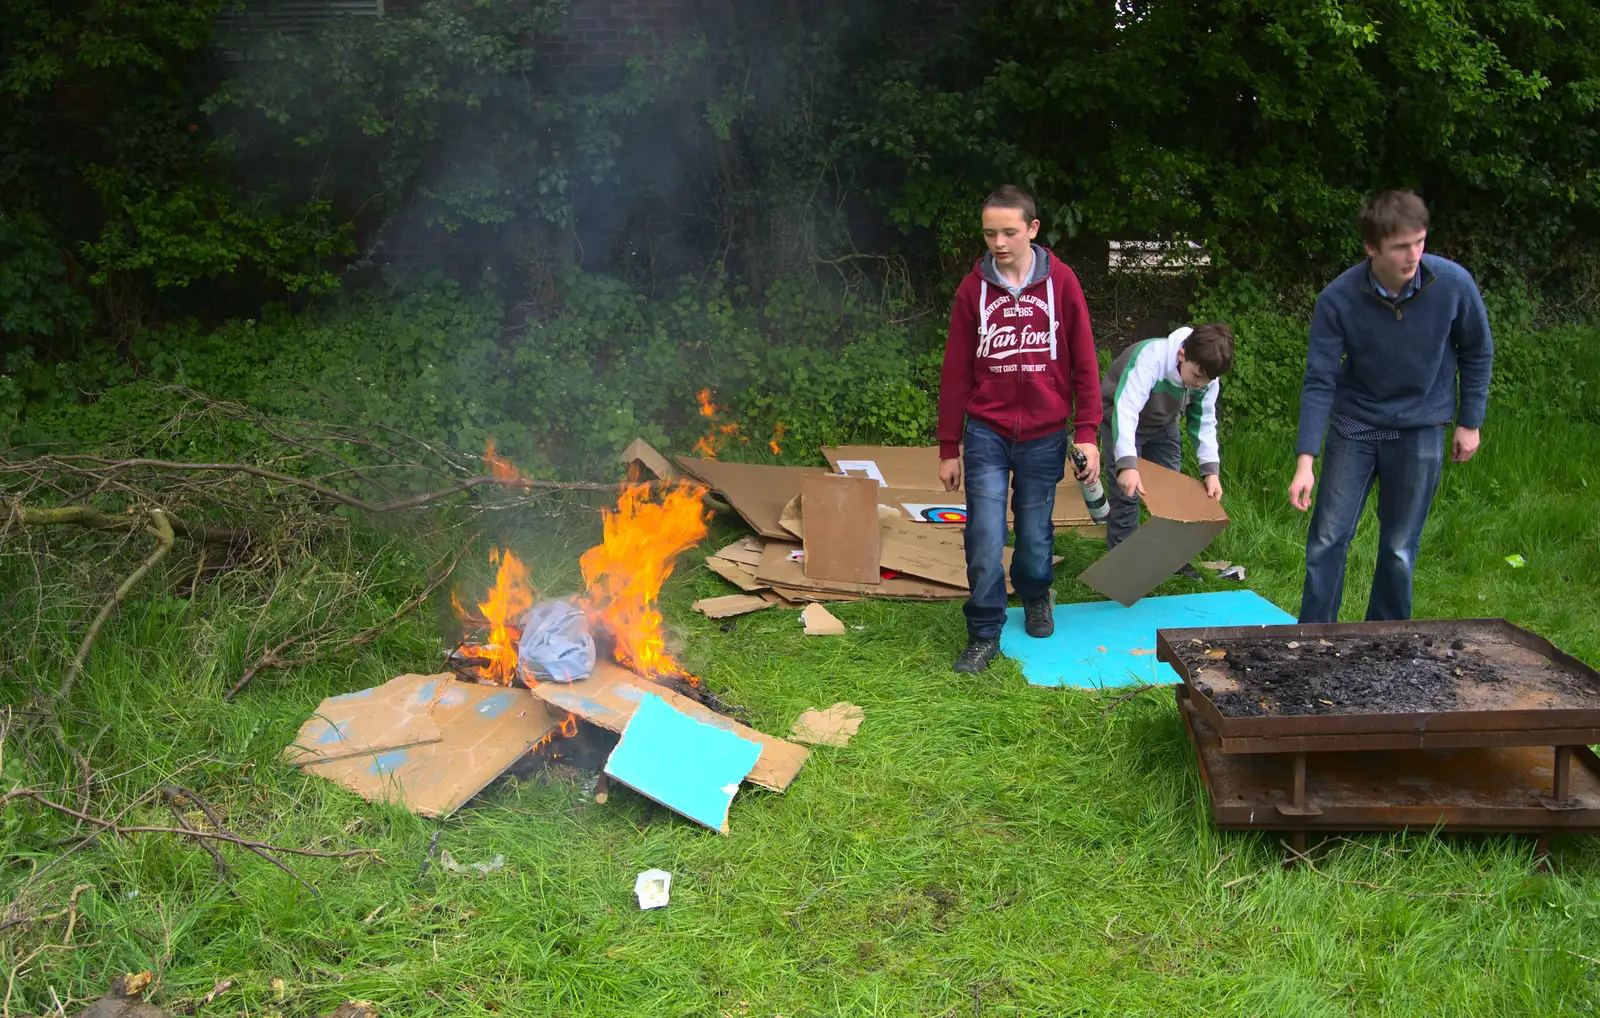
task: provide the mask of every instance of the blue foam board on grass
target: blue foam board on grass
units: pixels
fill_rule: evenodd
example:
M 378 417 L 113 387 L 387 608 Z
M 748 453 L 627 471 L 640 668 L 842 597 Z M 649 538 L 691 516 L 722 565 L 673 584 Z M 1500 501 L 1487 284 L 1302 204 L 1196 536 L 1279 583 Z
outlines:
M 659 696 L 650 693 L 642 697 L 604 768 L 605 773 L 672 810 L 726 834 L 728 808 L 739 786 L 755 765 L 761 753 L 761 745 L 677 711 Z
M 1176 672 L 1155 658 L 1156 630 L 1176 628 L 1295 624 L 1296 618 L 1248 589 L 1231 591 L 1145 598 L 1126 608 L 1112 601 L 1055 605 L 1055 633 L 1047 639 L 1035 639 L 1025 635 L 1021 608 L 1009 608 L 1001 637 L 1002 654 L 1017 661 L 1030 684 L 1041 686 L 1070 686 L 1084 688 L 1112 688 L 1142 683 L 1167 684 L 1179 681 Z

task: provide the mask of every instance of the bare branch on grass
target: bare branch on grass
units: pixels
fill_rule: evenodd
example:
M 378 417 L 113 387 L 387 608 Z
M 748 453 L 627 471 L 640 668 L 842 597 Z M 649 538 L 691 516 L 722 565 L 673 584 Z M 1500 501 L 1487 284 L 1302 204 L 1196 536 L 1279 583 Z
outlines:
M 436 574 L 419 594 L 404 604 L 384 620 L 363 630 L 330 648 L 323 649 L 316 642 L 332 628 L 331 623 L 319 626 L 307 633 L 287 638 L 263 654 L 224 695 L 224 701 L 231 701 L 260 671 L 272 669 L 286 669 L 312 663 L 324 656 L 364 645 L 388 630 L 391 626 L 426 602 L 427 598 L 452 575 L 458 565 L 477 540 L 477 535 L 472 535 L 444 569 Z M 309 652 L 297 657 L 284 658 L 281 653 L 291 645 L 296 643 L 309 646 Z
M 129 593 L 173 548 L 175 537 L 174 530 L 165 513 L 158 509 L 149 510 L 149 518 L 157 540 L 157 548 L 127 577 L 101 609 L 82 640 L 66 675 L 55 697 L 58 702 L 66 699 L 86 662 L 96 637 L 114 610 L 119 606 Z
M 150 826 L 124 826 L 116 821 L 82 812 L 44 797 L 33 789 L 17 788 L 0 796 L 0 807 L 14 799 L 23 799 L 101 829 L 102 834 L 174 834 L 196 840 L 209 839 L 260 852 L 280 852 L 290 855 L 313 856 L 319 860 L 348 860 L 365 856 L 383 861 L 376 848 L 348 848 L 342 852 L 319 852 L 313 848 L 294 848 L 246 839 L 226 831 L 199 831 L 193 828 L 157 828 Z M 273 861 L 279 868 L 286 869 L 281 862 Z

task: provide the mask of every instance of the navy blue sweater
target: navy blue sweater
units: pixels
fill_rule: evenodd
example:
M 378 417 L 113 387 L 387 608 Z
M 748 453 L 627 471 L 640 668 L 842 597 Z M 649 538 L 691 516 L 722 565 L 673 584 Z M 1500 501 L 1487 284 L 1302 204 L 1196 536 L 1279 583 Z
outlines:
M 1418 293 L 1397 303 L 1378 294 L 1372 287 L 1369 262 L 1363 261 L 1341 274 L 1320 293 L 1314 311 L 1301 399 L 1297 454 L 1318 455 L 1331 413 L 1345 415 L 1375 427 L 1400 430 L 1451 423 L 1474 429 L 1481 427 L 1485 415 L 1493 358 L 1493 344 L 1484 303 L 1470 274 L 1457 263 L 1426 253 L 1418 270 L 1422 275 Z

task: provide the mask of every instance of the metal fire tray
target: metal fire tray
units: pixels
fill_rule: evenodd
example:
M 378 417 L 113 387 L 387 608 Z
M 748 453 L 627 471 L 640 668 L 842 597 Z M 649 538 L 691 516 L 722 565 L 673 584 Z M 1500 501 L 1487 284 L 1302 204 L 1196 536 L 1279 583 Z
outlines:
M 1353 750 L 1420 750 L 1535 746 L 1583 746 L 1600 743 L 1600 674 L 1539 636 L 1499 618 L 1339 624 L 1169 629 L 1157 631 L 1157 659 L 1170 664 L 1182 680 L 1191 707 L 1216 736 L 1223 754 L 1320 753 Z M 1261 716 L 1225 715 L 1200 688 L 1203 684 L 1214 693 L 1235 684 L 1226 662 L 1203 658 L 1204 648 L 1271 641 L 1287 644 L 1316 645 L 1321 641 L 1415 636 L 1444 641 L 1465 640 L 1464 651 L 1497 674 L 1495 682 L 1460 680 L 1454 689 L 1459 702 L 1451 709 L 1395 713 L 1367 712 L 1352 704 L 1320 714 L 1279 714 L 1264 700 Z
M 1551 751 L 1527 747 L 1341 752 L 1285 757 L 1227 754 L 1217 734 L 1199 711 L 1189 706 L 1187 687 L 1175 686 L 1181 716 L 1197 754 L 1201 775 L 1209 794 L 1215 824 L 1221 829 L 1292 831 L 1299 851 L 1306 831 L 1444 829 L 1467 832 L 1600 833 L 1600 758 L 1584 746 L 1570 751 L 1580 765 L 1571 768 L 1563 799 L 1547 797 L 1557 765 Z

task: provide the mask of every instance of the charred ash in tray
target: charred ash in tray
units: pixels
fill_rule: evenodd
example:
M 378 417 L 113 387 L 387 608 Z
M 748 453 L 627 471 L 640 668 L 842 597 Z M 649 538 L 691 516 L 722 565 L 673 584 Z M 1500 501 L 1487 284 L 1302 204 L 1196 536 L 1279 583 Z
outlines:
M 1205 648 L 1208 661 L 1223 661 L 1240 689 L 1212 694 L 1204 683 L 1197 683 L 1199 691 L 1210 697 L 1221 714 L 1237 717 L 1371 713 L 1412 713 L 1450 710 L 1458 705 L 1458 686 L 1463 682 L 1499 682 L 1503 676 L 1459 639 L 1449 643 L 1431 637 L 1403 636 L 1378 639 L 1350 639 L 1291 642 L 1263 639 L 1230 641 L 1225 648 Z

